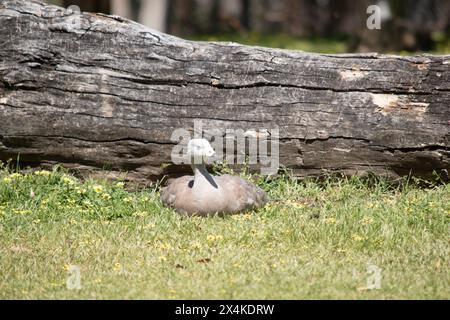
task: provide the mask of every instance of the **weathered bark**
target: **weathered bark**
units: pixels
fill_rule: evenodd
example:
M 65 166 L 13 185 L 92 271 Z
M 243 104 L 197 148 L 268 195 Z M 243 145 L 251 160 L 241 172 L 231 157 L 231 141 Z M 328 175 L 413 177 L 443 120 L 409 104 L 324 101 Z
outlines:
M 82 172 L 105 168 L 113 172 L 128 171 L 130 180 L 155 178 L 180 169 L 173 165 L 161 166 L 170 162 L 170 153 L 174 143 L 169 137 L 175 128 L 192 128 L 194 119 L 203 119 L 203 128 L 280 129 L 280 163 L 293 169 L 298 176 L 313 176 L 328 172 L 358 173 L 371 171 L 376 174 L 401 175 L 412 173 L 422 177 L 429 177 L 433 171 L 444 172 L 450 168 L 450 56 L 435 56 L 429 55 L 406 57 L 371 54 L 355 55 L 310 54 L 303 52 L 244 46 L 232 43 L 208 43 L 187 41 L 153 31 L 143 26 L 118 17 L 87 13 L 78 16 L 66 15 L 65 9 L 30 1 L 0 1 L 0 160 L 20 157 L 21 164 L 33 166 L 59 163 Z

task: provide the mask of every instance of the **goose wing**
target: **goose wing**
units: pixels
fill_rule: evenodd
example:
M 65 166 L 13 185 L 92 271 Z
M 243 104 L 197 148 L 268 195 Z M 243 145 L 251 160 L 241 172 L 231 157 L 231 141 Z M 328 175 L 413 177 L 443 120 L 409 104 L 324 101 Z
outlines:
M 264 190 L 250 182 L 237 176 L 225 175 L 219 176 L 223 191 L 227 198 L 227 201 L 229 205 L 228 208 L 230 212 L 237 212 L 260 207 L 267 203 L 268 199 L 267 195 Z
M 169 180 L 166 187 L 162 188 L 160 197 L 163 204 L 172 208 L 176 206 L 177 200 L 182 200 L 185 196 L 185 195 L 189 188 L 189 182 L 194 178 L 191 176 L 185 176 L 178 178 Z

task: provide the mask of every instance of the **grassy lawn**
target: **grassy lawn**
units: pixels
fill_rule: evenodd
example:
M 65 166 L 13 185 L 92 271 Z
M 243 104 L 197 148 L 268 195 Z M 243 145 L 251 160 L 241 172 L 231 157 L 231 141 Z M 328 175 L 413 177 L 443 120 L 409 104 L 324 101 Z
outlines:
M 295 37 L 284 34 L 279 34 L 265 35 L 258 33 L 231 33 L 229 34 L 205 35 L 192 36 L 192 40 L 209 41 L 229 41 L 249 45 L 296 50 L 300 50 L 309 52 L 328 53 L 344 53 L 348 51 L 346 40 L 337 38 L 322 38 L 318 37 L 304 38 Z
M 252 32 L 248 33 L 235 33 L 211 35 L 199 35 L 190 37 L 192 40 L 211 41 L 229 41 L 249 45 L 305 51 L 319 53 L 349 53 L 349 39 L 343 37 L 297 37 L 284 34 L 263 34 Z M 436 32 L 432 35 L 433 49 L 428 53 L 433 54 L 450 54 L 450 34 Z M 390 52 L 391 54 L 408 55 L 420 54 L 420 52 L 400 51 L 402 52 Z
M 298 299 L 333 298 L 342 299 L 431 298 L 450 299 L 449 245 L 450 185 L 438 185 L 423 189 L 406 182 L 394 186 L 382 181 L 370 182 L 355 178 L 337 180 L 297 182 L 288 175 L 272 180 L 262 180 L 258 182 L 270 195 L 273 201 L 261 210 L 247 214 L 220 218 L 182 218 L 172 211 L 162 207 L 157 187 L 129 192 L 122 182 L 82 181 L 58 169 L 53 171 L 15 172 L 3 166 L 0 170 L 0 299 L 132 298 L 167 299 L 221 299 Z M 372 264 L 381 269 L 380 289 L 367 289 L 368 270 Z M 71 264 L 80 267 L 81 290 L 67 289 L 66 280 L 73 276 Z

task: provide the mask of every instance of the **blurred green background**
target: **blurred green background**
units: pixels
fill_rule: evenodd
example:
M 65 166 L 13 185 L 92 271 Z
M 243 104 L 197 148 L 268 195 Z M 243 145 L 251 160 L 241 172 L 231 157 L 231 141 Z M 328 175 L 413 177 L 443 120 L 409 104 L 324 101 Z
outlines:
M 47 2 L 66 7 L 77 5 L 82 11 L 99 12 L 118 15 L 138 22 L 160 31 L 193 40 L 224 41 L 232 41 L 245 44 L 302 50 L 313 52 L 333 53 L 352 52 L 373 52 L 405 54 L 427 52 L 438 54 L 450 54 L 450 1 L 446 0 L 268 0 L 79 0 L 52 0 Z M 367 26 L 367 20 L 373 12 L 367 9 L 372 5 L 379 7 L 380 29 L 370 30 Z

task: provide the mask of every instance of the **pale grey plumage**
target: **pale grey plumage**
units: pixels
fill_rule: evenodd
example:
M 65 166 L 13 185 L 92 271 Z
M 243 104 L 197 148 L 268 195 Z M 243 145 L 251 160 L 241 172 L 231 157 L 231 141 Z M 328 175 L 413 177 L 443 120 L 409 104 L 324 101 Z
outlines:
M 246 180 L 236 176 L 229 175 L 213 176 L 208 173 L 204 164 L 204 163 L 193 165 L 194 176 L 185 176 L 169 181 L 168 185 L 162 189 L 161 196 L 162 203 L 167 206 L 173 208 L 179 213 L 185 215 L 194 215 L 205 216 L 217 214 L 233 214 L 260 207 L 264 205 L 268 199 L 266 193 L 260 188 Z

